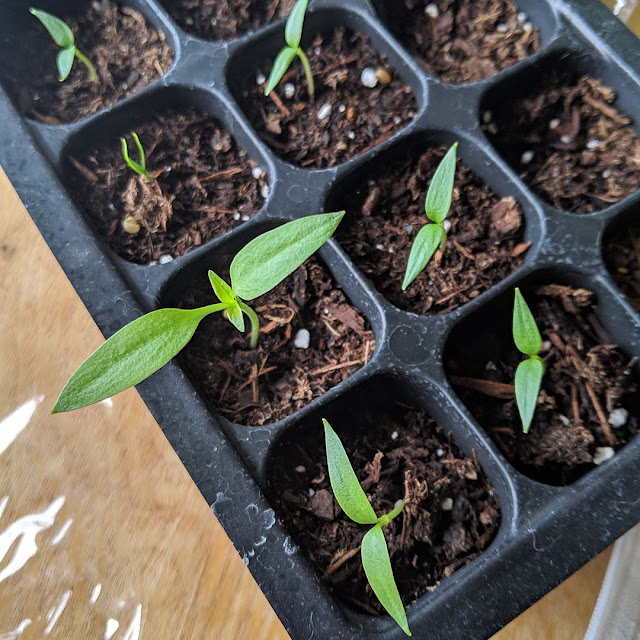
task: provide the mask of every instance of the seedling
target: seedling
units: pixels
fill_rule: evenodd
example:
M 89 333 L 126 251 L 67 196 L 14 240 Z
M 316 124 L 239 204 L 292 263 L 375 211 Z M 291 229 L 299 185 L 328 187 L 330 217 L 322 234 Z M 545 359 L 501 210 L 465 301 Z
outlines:
M 81 364 L 64 387 L 51 413 L 67 412 L 97 403 L 141 382 L 166 364 L 187 345 L 202 320 L 213 313 L 225 312 L 229 321 L 242 333 L 245 328 L 244 314 L 248 317 L 251 325 L 251 348 L 257 348 L 259 332 L 259 320 L 257 314 L 246 303 L 270 291 L 298 268 L 331 237 L 344 215 L 345 211 L 310 216 L 287 223 L 259 236 L 244 246 L 234 258 L 230 267 L 231 286 L 213 272 L 209 271 L 210 283 L 219 302 L 200 308 L 187 310 L 176 308 L 159 309 L 138 318 L 118 331 Z
M 76 58 L 82 62 L 89 72 L 92 83 L 99 80 L 95 67 L 91 62 L 75 45 L 75 38 L 71 29 L 65 22 L 49 13 L 34 8 L 30 8 L 30 13 L 36 17 L 46 29 L 53 40 L 61 49 L 57 56 L 57 66 L 59 74 L 59 81 L 62 82 L 67 79 L 71 71 Z
M 403 292 L 414 281 L 426 267 L 438 248 L 444 252 L 447 241 L 447 231 L 445 227 L 445 221 L 450 210 L 451 206 L 455 175 L 458 143 L 455 143 L 447 153 L 439 165 L 434 175 L 428 190 L 425 205 L 426 217 L 435 224 L 428 224 L 419 231 L 412 246 L 402 287 Z
M 408 636 L 412 635 L 409 628 L 406 614 L 394 578 L 387 546 L 382 528 L 403 512 L 404 502 L 400 499 L 390 512 L 380 517 L 376 515 L 359 482 L 340 439 L 327 420 L 323 419 L 329 478 L 335 498 L 346 515 L 356 523 L 364 525 L 373 525 L 363 538 L 361 545 L 361 558 L 367 579 L 373 591 L 384 608 Z
M 268 80 L 265 95 L 269 95 L 281 81 L 296 56 L 301 59 L 308 87 L 308 93 L 312 98 L 315 93 L 315 84 L 308 58 L 304 51 L 300 46 L 305 16 L 308 0 L 297 0 L 287 20 L 285 30 L 285 38 L 287 45 L 280 51 L 275 60 Z
M 534 318 L 519 288 L 515 288 L 515 295 L 513 321 L 513 336 L 516 348 L 529 358 L 520 363 L 516 371 L 515 380 L 516 400 L 525 435 L 529 431 L 536 408 L 542 380 L 545 370 L 545 365 L 538 354 L 542 348 L 542 340 Z
M 121 151 L 123 158 L 129 167 L 136 173 L 147 179 L 148 181 L 152 182 L 156 179 L 146 170 L 146 157 L 144 149 L 136 132 L 131 132 L 131 136 L 133 137 L 138 153 L 139 161 L 137 162 L 131 159 L 129 155 L 127 140 L 123 137 L 120 138 L 121 144 Z

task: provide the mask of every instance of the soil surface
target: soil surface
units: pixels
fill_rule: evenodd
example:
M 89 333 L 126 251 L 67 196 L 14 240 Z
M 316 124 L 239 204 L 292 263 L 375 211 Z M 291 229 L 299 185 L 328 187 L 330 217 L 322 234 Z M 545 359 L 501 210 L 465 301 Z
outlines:
M 553 69 L 542 78 L 539 89 L 524 99 L 504 100 L 494 114 L 485 112 L 485 127 L 493 143 L 528 184 L 544 199 L 557 208 L 576 213 L 588 213 L 597 211 L 617 202 L 637 190 L 640 183 L 640 141 L 631 125 L 631 120 L 615 108 L 616 93 L 589 75 L 571 79 Z
M 451 83 L 464 83 L 477 81 L 490 77 L 535 53 L 540 49 L 539 29 L 531 24 L 527 16 L 519 11 L 515 4 L 509 0 L 408 0 L 385 0 L 386 21 L 392 32 L 398 37 L 427 72 Z
M 621 227 L 605 237 L 604 258 L 608 269 L 617 285 L 628 298 L 633 306 L 640 311 L 640 224 Z
M 239 99 L 248 117 L 266 143 L 281 157 L 290 163 L 311 169 L 331 167 L 356 156 L 382 142 L 414 119 L 417 105 L 410 87 L 404 84 L 390 66 L 385 55 L 374 52 L 368 36 L 340 27 L 326 35 L 316 35 L 307 51 L 316 85 L 315 99 L 309 99 L 301 63 L 296 59 L 281 83 L 267 98 L 263 93 L 271 67 L 266 65 L 244 80 Z M 376 87 L 370 88 L 363 85 L 361 76 L 364 69 L 379 73 Z M 287 85 L 293 85 L 292 93 L 287 95 Z
M 188 108 L 183 112 L 166 112 L 136 129 L 146 153 L 148 170 L 156 179 L 153 183 L 136 174 L 124 163 L 118 138 L 82 157 L 69 157 L 67 171 L 70 187 L 79 204 L 116 253 L 126 259 L 141 264 L 154 263 L 161 259 L 175 258 L 241 224 L 260 209 L 263 199 L 261 191 L 268 189 L 264 173 L 257 180 L 252 172 L 256 165 L 212 116 Z M 137 153 L 132 137 L 127 135 L 130 156 L 136 161 Z M 126 230 L 131 217 L 137 233 Z
M 384 159 L 360 184 L 341 190 L 346 196 L 338 202 L 349 212 L 336 233 L 336 238 L 358 267 L 370 278 L 381 293 L 393 304 L 405 310 L 420 314 L 436 314 L 450 312 L 474 298 L 510 274 L 521 265 L 529 245 L 523 242 L 524 219 L 519 206 L 512 198 L 500 198 L 458 159 L 453 202 L 448 220 L 452 224 L 444 254 L 438 250 L 427 267 L 404 293 L 401 288 L 411 248 L 417 233 L 428 221 L 424 208 L 428 186 L 447 149 L 443 147 L 407 154 L 391 162 Z
M 74 121 L 92 114 L 138 91 L 166 72 L 172 64 L 173 52 L 167 43 L 165 35 L 148 24 L 142 14 L 130 7 L 117 5 L 110 0 L 83 3 L 83 12 L 60 16 L 74 31 L 77 46 L 95 66 L 100 82 L 92 82 L 85 66 L 76 59 L 70 75 L 63 83 L 59 82 L 55 56 L 61 51 L 35 17 L 26 38 L 31 51 L 39 54 L 26 56 L 11 67 L 12 71 L 5 70 L 11 91 L 15 95 L 20 109 L 30 117 L 47 124 L 56 124 Z
M 394 574 L 403 602 L 407 605 L 483 552 L 494 538 L 500 524 L 500 508 L 491 485 L 475 460 L 464 456 L 438 425 L 424 413 L 413 408 L 390 403 L 380 410 L 372 410 L 370 397 L 366 408 L 347 409 L 331 423 L 342 439 L 355 471 L 376 513 L 381 515 L 392 510 L 397 500 L 403 499 L 407 505 L 403 513 L 384 528 Z M 359 554 L 361 541 L 368 528 L 354 523 L 346 517 L 333 497 L 328 476 L 322 426 L 319 421 L 284 442 L 272 454 L 268 471 L 271 499 L 278 515 L 321 576 L 330 583 L 339 596 L 365 613 L 378 614 L 383 610 L 366 581 Z
M 287 17 L 295 4 L 295 0 L 175 0 L 165 3 L 168 11 L 174 20 L 188 33 L 204 39 L 215 40 L 229 40 L 266 25 L 276 19 Z
M 363 315 L 351 305 L 326 270 L 316 259 L 312 258 L 276 288 L 250 304 L 260 317 L 261 324 L 259 345 L 256 350 L 249 350 L 249 327 L 246 334 L 240 334 L 220 313 L 205 319 L 180 358 L 182 365 L 213 408 L 234 423 L 255 426 L 276 422 L 295 412 L 352 375 L 372 357 L 375 346 L 375 338 Z M 187 308 L 209 304 L 216 300 L 205 275 L 195 290 L 186 293 L 180 305 Z M 305 349 L 294 344 L 302 338 L 301 331 L 309 333 L 309 347 Z
M 529 434 L 523 433 L 512 386 L 517 366 L 524 357 L 515 348 L 505 348 L 502 359 L 485 362 L 477 378 L 459 380 L 456 376 L 468 376 L 473 368 L 463 350 L 454 362 L 449 362 L 451 380 L 465 404 L 491 436 L 507 459 L 525 474 L 541 482 L 556 485 L 569 484 L 593 468 L 595 453 L 605 454 L 600 448 L 619 449 L 638 433 L 639 427 L 637 415 L 636 380 L 631 371 L 634 364 L 613 341 L 596 319 L 596 296 L 590 291 L 553 284 L 538 287 L 524 294 L 531 308 L 545 343 L 541 352 L 546 368 L 535 416 Z

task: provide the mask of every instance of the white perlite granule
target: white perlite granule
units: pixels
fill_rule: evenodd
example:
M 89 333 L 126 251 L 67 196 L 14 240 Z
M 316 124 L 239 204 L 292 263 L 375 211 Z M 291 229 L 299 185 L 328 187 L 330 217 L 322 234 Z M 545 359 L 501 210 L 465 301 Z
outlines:
M 327 120 L 330 116 L 332 112 L 332 105 L 328 103 L 324 103 L 319 109 L 317 115 L 318 120 L 322 121 Z
M 375 70 L 368 67 L 362 70 L 361 77 L 361 82 L 364 86 L 369 88 L 373 88 L 377 85 L 378 79 Z
M 613 457 L 615 453 L 614 449 L 610 447 L 597 447 L 594 454 L 593 460 L 594 464 L 598 465 L 602 464 Z
M 303 349 L 308 349 L 310 345 L 310 332 L 305 329 L 300 329 L 296 334 L 294 340 L 294 344 L 296 348 Z
M 608 420 L 609 424 L 615 429 L 619 428 L 627 424 L 629 413 L 625 408 L 617 408 L 612 411 L 609 415 Z

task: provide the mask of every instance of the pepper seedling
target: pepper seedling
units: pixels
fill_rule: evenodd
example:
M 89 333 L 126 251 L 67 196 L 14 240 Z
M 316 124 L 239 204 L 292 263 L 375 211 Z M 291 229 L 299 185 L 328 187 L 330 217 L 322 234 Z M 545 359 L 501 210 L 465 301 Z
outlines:
M 127 140 L 123 137 L 120 138 L 121 146 L 121 151 L 123 158 L 128 166 L 136 173 L 145 178 L 152 183 L 155 179 L 146 169 L 146 155 L 144 149 L 137 133 L 132 131 L 131 134 L 134 140 L 138 153 L 138 162 L 134 161 L 129 155 Z
M 403 292 L 414 281 L 426 267 L 438 248 L 444 252 L 447 241 L 447 231 L 445 227 L 445 221 L 451 207 L 455 175 L 458 143 L 455 143 L 450 149 L 440 163 L 434 175 L 428 190 L 425 205 L 426 217 L 435 224 L 428 224 L 419 231 L 412 246 L 402 287 Z
M 265 91 L 267 97 L 281 81 L 296 56 L 301 59 L 307 83 L 309 96 L 313 97 L 315 93 L 315 84 L 308 57 L 300 45 L 301 41 L 306 9 L 308 4 L 308 0 L 297 0 L 287 20 L 285 28 L 285 40 L 287 44 L 279 53 L 274 62 Z
M 379 517 L 375 513 L 366 495 L 359 482 L 340 439 L 327 420 L 323 419 L 328 469 L 330 482 L 335 498 L 346 515 L 356 523 L 364 525 L 373 525 L 365 535 L 361 544 L 361 559 L 367 579 L 374 593 L 384 608 L 408 636 L 412 635 L 409 628 L 405 610 L 395 582 L 383 528 L 403 511 L 404 503 L 401 499 L 396 503 L 392 511 Z
M 75 38 L 71 29 L 65 22 L 49 13 L 34 8 L 30 8 L 30 13 L 36 17 L 43 25 L 57 46 L 61 48 L 57 56 L 57 67 L 59 74 L 59 81 L 62 82 L 67 79 L 71 71 L 76 58 L 85 65 L 89 73 L 92 82 L 98 82 L 99 78 L 96 69 L 89 59 L 75 46 Z
M 519 351 L 529 357 L 518 365 L 515 377 L 516 400 L 523 427 L 524 434 L 528 433 L 530 428 L 535 411 L 545 369 L 544 363 L 538 354 L 542 348 L 542 339 L 534 318 L 519 288 L 515 288 L 515 294 L 513 320 L 513 336 L 515 344 Z
M 308 216 L 282 225 L 257 237 L 242 248 L 234 258 L 230 267 L 231 286 L 212 271 L 208 271 L 210 283 L 219 302 L 196 309 L 167 308 L 154 311 L 134 320 L 118 331 L 81 364 L 64 387 L 51 413 L 67 412 L 94 404 L 140 383 L 166 364 L 185 347 L 204 318 L 216 312 L 224 312 L 231 323 L 241 332 L 245 330 L 244 315 L 249 318 L 251 325 L 251 348 L 257 348 L 259 332 L 259 318 L 247 303 L 270 291 L 298 268 L 331 237 L 344 215 L 345 211 Z

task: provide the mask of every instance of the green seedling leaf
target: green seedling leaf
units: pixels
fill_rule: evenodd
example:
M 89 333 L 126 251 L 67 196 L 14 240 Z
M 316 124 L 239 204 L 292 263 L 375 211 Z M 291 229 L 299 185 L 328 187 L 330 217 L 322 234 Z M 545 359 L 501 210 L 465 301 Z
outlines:
M 141 382 L 169 362 L 188 343 L 202 319 L 208 315 L 226 308 L 222 303 L 194 310 L 172 309 L 161 309 L 140 317 L 124 327 L 110 338 L 81 364 L 63 389 L 52 413 L 68 412 L 99 402 Z
M 285 30 L 285 39 L 288 45 L 295 50 L 299 48 L 301 40 L 308 0 L 297 0 L 287 20 Z
M 411 250 L 404 279 L 402 286 L 402 291 L 406 290 L 409 286 L 425 268 L 438 248 L 446 238 L 446 233 L 440 224 L 426 224 L 418 233 Z
M 220 301 L 225 304 L 232 305 L 237 303 L 237 299 L 231 287 L 220 277 L 211 270 L 208 270 L 208 276 L 215 294 Z
M 231 286 L 236 295 L 245 300 L 252 300 L 270 291 L 298 268 L 330 238 L 346 213 L 341 212 L 313 215 L 284 224 L 257 237 L 240 250 L 233 260 L 230 268 Z
M 34 8 L 30 8 L 30 13 L 36 17 L 44 26 L 55 43 L 55 44 L 64 49 L 74 48 L 75 42 L 74 35 L 71 29 L 65 22 L 53 15 L 46 12 Z
M 284 47 L 279 53 L 274 62 L 267 84 L 265 91 L 265 95 L 268 96 L 276 87 L 281 81 L 297 54 L 297 50 L 289 47 Z
M 450 211 L 455 177 L 458 143 L 456 142 L 449 150 L 439 165 L 436 171 L 429 187 L 425 204 L 425 211 L 428 218 L 434 222 L 442 224 Z
M 542 346 L 542 340 L 534 318 L 519 288 L 515 288 L 515 295 L 513 321 L 513 337 L 517 348 L 525 355 L 532 356 L 538 354 Z
M 129 154 L 127 140 L 123 137 L 120 138 L 121 146 L 121 154 L 127 165 L 136 173 L 142 176 L 151 182 L 152 182 L 156 179 L 146 170 L 146 155 L 142 144 L 137 133 L 132 131 L 131 135 L 134 141 L 138 154 L 138 160 L 137 162 L 132 159 Z
M 541 382 L 545 371 L 545 366 L 541 359 L 537 357 L 533 357 L 521 362 L 516 370 L 515 383 L 516 397 L 519 413 L 522 421 L 524 433 L 528 433 L 531 425 L 536 408 L 541 386 Z
M 62 49 L 57 53 L 57 65 L 59 76 L 59 81 L 61 82 L 67 79 L 72 69 L 75 58 L 75 47 L 71 47 Z
M 377 524 L 378 519 L 362 488 L 349 460 L 345 450 L 339 437 L 332 428 L 327 420 L 323 419 L 328 467 L 331 485 L 336 499 L 347 516 L 354 521 L 360 524 Z
M 369 530 L 362 540 L 361 552 L 362 562 L 369 584 L 380 602 L 386 610 L 408 636 L 412 635 L 409 628 L 405 610 L 402 603 L 394 578 L 387 546 L 381 523 Z

